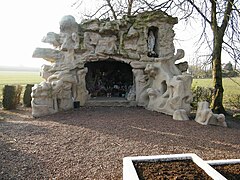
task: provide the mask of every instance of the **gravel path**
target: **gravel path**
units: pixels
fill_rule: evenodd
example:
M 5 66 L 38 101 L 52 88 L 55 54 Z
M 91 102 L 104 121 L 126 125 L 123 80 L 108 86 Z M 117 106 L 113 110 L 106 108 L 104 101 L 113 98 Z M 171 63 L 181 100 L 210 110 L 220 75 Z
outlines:
M 174 153 L 195 153 L 206 160 L 217 159 L 240 158 L 240 122 L 229 120 L 227 122 L 230 128 L 226 128 L 215 126 L 206 126 L 200 125 L 193 121 L 175 121 L 169 116 L 136 107 L 129 108 L 121 107 L 85 107 L 78 110 L 59 113 L 41 118 L 32 119 L 30 109 L 24 109 L 13 111 L 0 111 L 0 179 L 98 179 L 102 180 L 117 179 L 122 179 L 122 159 L 126 156 L 171 154 Z

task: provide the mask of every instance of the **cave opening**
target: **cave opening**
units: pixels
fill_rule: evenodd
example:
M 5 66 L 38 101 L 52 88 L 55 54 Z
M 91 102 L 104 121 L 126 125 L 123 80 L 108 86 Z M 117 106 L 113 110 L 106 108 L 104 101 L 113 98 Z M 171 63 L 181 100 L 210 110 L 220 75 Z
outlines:
M 128 93 L 132 87 L 133 85 L 133 78 L 132 67 L 128 64 L 120 61 L 116 61 L 111 59 L 109 60 L 110 59 L 103 61 L 87 62 L 84 66 L 88 68 L 88 71 L 86 75 L 86 87 L 92 97 L 119 97 L 126 98 Z

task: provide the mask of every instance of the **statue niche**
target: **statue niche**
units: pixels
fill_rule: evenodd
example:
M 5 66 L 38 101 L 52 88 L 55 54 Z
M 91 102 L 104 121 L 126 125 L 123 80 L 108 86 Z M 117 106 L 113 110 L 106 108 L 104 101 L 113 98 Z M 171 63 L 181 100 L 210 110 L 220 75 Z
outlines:
M 158 53 L 157 55 L 158 49 L 158 28 L 153 26 L 151 26 L 150 28 L 149 26 L 148 33 L 148 37 L 147 41 L 148 49 L 148 57 L 158 57 Z

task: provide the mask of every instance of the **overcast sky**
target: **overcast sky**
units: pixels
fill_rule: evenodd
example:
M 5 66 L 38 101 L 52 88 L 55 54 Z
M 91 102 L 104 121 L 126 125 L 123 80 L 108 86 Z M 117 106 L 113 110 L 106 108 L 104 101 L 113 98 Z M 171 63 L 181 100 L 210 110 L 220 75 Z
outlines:
M 1 38 L 0 48 L 1 52 L 0 65 L 15 66 L 21 66 L 38 67 L 42 65 L 45 61 L 38 59 L 31 59 L 32 53 L 36 47 L 41 45 L 41 40 L 44 35 L 48 32 L 52 31 L 59 32 L 58 25 L 60 20 L 63 15 L 68 14 L 73 14 L 71 6 L 71 0 L 3 0 L 0 4 L 0 20 L 1 24 L 0 33 Z
M 42 47 L 45 45 L 40 42 L 47 32 L 54 32 L 59 33 L 59 22 L 61 18 L 65 15 L 71 14 L 75 17 L 78 22 L 80 21 L 78 10 L 71 6 L 76 0 L 3 0 L 0 4 L 0 19 L 1 25 L 0 32 L 1 40 L 0 47 L 1 55 L 0 62 L 0 66 L 16 66 L 35 67 L 39 67 L 47 61 L 36 58 L 31 58 L 33 52 L 36 47 Z M 199 25 L 195 24 L 193 28 L 184 29 L 186 28 L 180 24 L 175 27 L 176 38 L 185 41 L 180 41 L 174 44 L 176 48 L 184 48 L 186 55 L 184 59 L 188 61 L 192 59 L 193 48 L 193 44 L 195 40 L 190 40 L 196 36 L 196 30 L 199 29 Z M 92 8 L 97 4 L 92 0 L 86 3 L 81 5 L 80 11 L 88 10 Z

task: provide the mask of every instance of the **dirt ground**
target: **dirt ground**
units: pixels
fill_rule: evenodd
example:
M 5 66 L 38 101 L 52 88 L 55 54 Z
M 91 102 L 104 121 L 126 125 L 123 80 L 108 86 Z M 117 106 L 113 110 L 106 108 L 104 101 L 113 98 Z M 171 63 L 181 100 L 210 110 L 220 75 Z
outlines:
M 212 178 L 208 176 L 209 175 L 205 172 L 199 167 L 191 160 L 175 160 L 173 161 L 158 161 L 146 162 L 142 161 L 138 162 L 134 162 L 134 166 L 136 170 L 140 180 L 151 180 L 149 179 L 158 180 L 164 180 L 162 179 L 171 180 L 182 180 L 187 179 L 192 180 L 196 179 L 207 180 L 212 180 Z
M 35 119 L 31 117 L 31 109 L 22 108 L 14 111 L 10 111 L 0 110 L 0 179 L 98 179 L 105 180 L 114 179 L 122 179 L 122 158 L 128 156 L 172 154 L 179 153 L 195 153 L 205 160 L 238 158 L 240 160 L 240 121 L 227 118 L 228 128 L 216 126 L 204 126 L 199 124 L 194 121 L 175 121 L 169 116 L 159 113 L 150 111 L 137 107 L 128 108 L 124 107 L 86 107 L 75 110 Z

